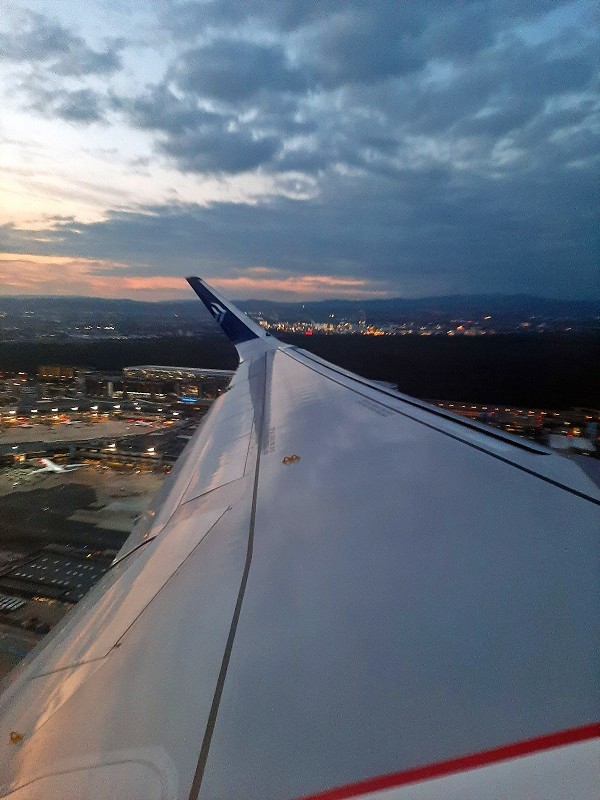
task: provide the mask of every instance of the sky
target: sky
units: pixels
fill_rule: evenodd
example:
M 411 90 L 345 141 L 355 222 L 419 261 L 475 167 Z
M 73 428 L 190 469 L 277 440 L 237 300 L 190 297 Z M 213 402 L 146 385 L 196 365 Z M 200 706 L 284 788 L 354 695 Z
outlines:
M 156 300 L 191 296 L 182 276 L 198 273 L 232 298 L 313 299 L 496 293 L 600 299 L 600 77 L 600 11 L 590 0 L 418 0 L 47 0 L 43 2 L 3 0 L 0 34 L 0 295 L 79 295 Z

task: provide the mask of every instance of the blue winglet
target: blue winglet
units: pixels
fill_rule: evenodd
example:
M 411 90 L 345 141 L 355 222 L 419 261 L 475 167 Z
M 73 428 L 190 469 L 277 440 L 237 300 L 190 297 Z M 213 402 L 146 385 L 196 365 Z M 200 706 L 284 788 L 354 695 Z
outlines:
M 208 310 L 218 323 L 228 338 L 236 345 L 258 338 L 266 338 L 266 333 L 262 328 L 232 304 L 220 296 L 200 278 L 193 276 L 186 279 L 190 286 L 202 301 Z

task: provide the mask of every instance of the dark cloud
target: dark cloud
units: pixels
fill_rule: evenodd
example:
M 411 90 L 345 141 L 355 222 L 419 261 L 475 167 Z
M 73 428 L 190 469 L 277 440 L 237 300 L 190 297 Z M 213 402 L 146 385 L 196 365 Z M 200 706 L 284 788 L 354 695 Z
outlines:
M 493 44 L 497 34 L 497 23 L 489 4 L 479 3 L 454 3 L 439 11 L 420 32 L 419 45 L 428 57 L 444 57 L 465 58 Z
M 176 0 L 165 3 L 164 17 L 166 23 L 179 37 L 194 38 L 198 32 L 207 26 L 215 26 L 226 25 L 230 28 L 233 19 L 240 24 L 249 22 L 280 31 L 289 32 L 318 20 L 340 9 L 341 4 L 333 0 L 265 0 L 246 0 L 242 3 L 231 0 L 210 0 L 206 3 L 195 0 Z
M 507 20 L 512 23 L 528 20 L 561 5 L 565 0 L 498 0 L 492 3 L 479 0 L 421 0 L 417 3 L 391 2 L 370 3 L 363 0 L 264 0 L 244 0 L 243 4 L 237 0 L 167 0 L 164 5 L 164 22 L 181 37 L 193 38 L 206 27 L 221 26 L 231 29 L 233 20 L 239 25 L 252 25 L 287 34 L 313 26 L 319 26 L 341 14 L 369 15 L 375 6 L 385 18 L 394 20 L 394 28 L 415 34 L 432 25 L 447 25 L 447 19 L 462 22 L 467 18 L 472 19 L 471 28 L 479 21 L 479 30 L 474 34 L 479 38 L 486 35 L 485 29 L 490 18 L 490 31 Z M 461 29 L 451 28 L 450 32 L 456 41 L 465 40 Z
M 195 97 L 189 96 L 178 98 L 166 85 L 162 84 L 154 87 L 144 95 L 133 98 L 126 98 L 114 97 L 112 103 L 114 109 L 125 112 L 133 125 L 142 129 L 159 131 L 174 136 L 182 135 L 208 124 L 213 124 L 219 119 L 219 115 L 207 111 L 199 107 Z
M 353 9 L 333 15 L 321 28 L 309 33 L 306 56 L 313 65 L 317 82 L 327 88 L 353 83 L 368 83 L 392 76 L 399 76 L 411 73 L 423 67 L 426 61 L 426 53 L 419 47 L 415 31 L 416 25 L 414 12 L 397 12 L 402 4 L 384 3 L 363 6 L 361 10 Z
M 280 145 L 278 137 L 256 134 L 248 125 L 240 125 L 233 115 L 210 112 L 200 107 L 193 95 L 178 97 L 165 84 L 151 89 L 146 95 L 131 99 L 113 98 L 112 108 L 125 112 L 133 125 L 143 129 L 154 130 L 163 135 L 157 142 L 158 151 L 174 160 L 180 169 L 187 172 L 224 173 L 244 172 L 270 162 Z
M 315 197 L 309 200 L 271 199 L 255 205 L 168 206 L 109 215 L 105 222 L 83 225 L 57 222 L 47 247 L 92 258 L 144 259 L 155 275 L 208 269 L 212 273 L 259 265 L 295 271 L 358 275 L 389 282 L 402 295 L 403 280 L 426 291 L 534 291 L 539 294 L 576 296 L 596 293 L 594 242 L 599 204 L 598 35 L 586 3 L 534 0 L 382 2 L 317 0 L 214 0 L 165 4 L 165 26 L 171 30 L 176 53 L 162 80 L 131 97 L 113 97 L 111 104 L 133 127 L 154 133 L 156 152 L 183 171 L 231 174 L 256 169 L 273 174 L 276 181 L 297 172 L 315 180 Z M 62 90 L 37 94 L 38 109 L 74 120 L 90 121 L 102 115 L 102 98 L 84 91 L 68 94 Z M 66 32 L 41 36 L 43 59 L 58 72 L 66 54 L 85 53 L 86 44 Z
M 257 44 L 248 41 L 218 38 L 201 46 L 184 52 L 175 66 L 174 79 L 181 89 L 197 96 L 211 98 L 226 102 L 237 102 L 251 97 L 262 90 L 273 92 L 302 92 L 307 86 L 307 76 L 299 69 L 291 65 L 282 46 Z
M 269 162 L 279 147 L 278 139 L 268 137 L 256 139 L 247 131 L 230 131 L 219 125 L 204 125 L 197 130 L 169 140 L 160 144 L 160 150 L 167 155 L 173 157 L 182 171 L 199 172 L 225 172 L 232 173 L 248 171 Z
M 557 4 L 500 0 L 496 3 L 424 1 L 418 4 L 349 2 L 268 3 L 250 0 L 240 9 L 240 16 L 271 35 L 270 44 L 259 44 L 207 28 L 225 19 L 229 5 L 223 0 L 206 3 L 171 6 L 186 19 L 187 35 L 203 33 L 203 44 L 185 49 L 172 66 L 163 84 L 127 105 L 132 124 L 164 134 L 157 147 L 186 170 L 229 172 L 259 166 L 277 171 L 295 170 L 316 174 L 341 167 L 377 173 L 444 162 L 463 168 L 506 170 L 520 166 L 517 151 L 506 138 L 531 130 L 552 99 L 569 93 L 592 92 L 597 63 L 593 55 L 598 42 L 591 29 L 563 26 L 560 33 L 528 42 L 516 23 L 539 22 Z M 274 37 L 272 31 L 292 31 L 293 35 Z M 235 149 L 248 146 L 246 159 Z M 519 156 L 527 161 L 528 151 Z
M 598 297 L 596 240 L 600 201 L 596 190 L 600 171 L 563 165 L 552 150 L 544 169 L 493 176 L 466 172 L 458 174 L 450 165 L 398 170 L 395 175 L 371 173 L 369 180 L 358 181 L 350 175 L 324 178 L 319 196 L 311 201 L 295 201 L 282 198 L 258 205 L 219 203 L 206 208 L 192 205 L 146 209 L 143 213 L 114 213 L 104 222 L 85 225 L 66 222 L 43 236 L 54 241 L 43 245 L 43 252 L 71 252 L 89 258 L 111 257 L 119 261 L 143 261 L 148 274 L 183 274 L 191 270 L 215 276 L 258 265 L 301 273 L 345 275 L 385 282 L 395 293 L 526 292 L 549 296 Z
M 51 118 L 61 118 L 69 122 L 84 124 L 101 121 L 104 117 L 104 99 L 97 93 L 89 89 L 80 89 L 71 91 L 63 89 L 55 90 L 30 86 L 27 91 L 30 99 L 29 107 Z
M 121 40 L 113 41 L 103 50 L 96 50 L 88 46 L 83 38 L 75 34 L 41 14 L 30 12 L 23 18 L 21 26 L 11 33 L 0 33 L 0 58 L 15 62 L 29 64 L 41 64 L 54 73 L 65 76 L 81 76 L 95 74 L 108 74 L 120 68 L 121 64 L 119 52 L 123 44 Z

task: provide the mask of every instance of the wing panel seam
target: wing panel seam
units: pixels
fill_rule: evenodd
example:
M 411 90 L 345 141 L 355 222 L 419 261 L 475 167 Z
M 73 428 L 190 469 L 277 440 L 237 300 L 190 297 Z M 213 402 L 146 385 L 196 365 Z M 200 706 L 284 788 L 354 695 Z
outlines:
M 236 603 L 222 661 L 202 743 L 197 765 L 189 793 L 188 800 L 198 800 L 200 790 L 206 767 L 211 743 L 232 651 L 252 561 L 260 465 L 261 450 L 260 445 L 265 411 L 267 376 L 267 358 L 265 353 L 263 358 L 264 368 L 263 396 L 257 437 L 259 445 L 257 449 L 256 471 L 253 490 L 246 559 Z

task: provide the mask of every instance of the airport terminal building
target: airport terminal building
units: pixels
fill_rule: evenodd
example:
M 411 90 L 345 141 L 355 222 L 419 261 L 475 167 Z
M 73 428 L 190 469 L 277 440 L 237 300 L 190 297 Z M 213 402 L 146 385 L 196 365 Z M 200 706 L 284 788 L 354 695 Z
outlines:
M 226 389 L 234 373 L 230 370 L 145 365 L 124 368 L 121 373 L 91 372 L 85 376 L 85 392 L 88 397 L 111 399 L 143 398 L 153 400 L 188 397 L 213 399 Z

